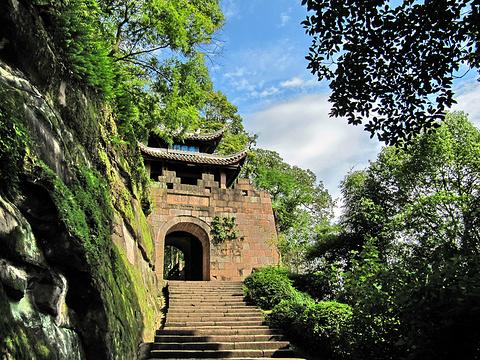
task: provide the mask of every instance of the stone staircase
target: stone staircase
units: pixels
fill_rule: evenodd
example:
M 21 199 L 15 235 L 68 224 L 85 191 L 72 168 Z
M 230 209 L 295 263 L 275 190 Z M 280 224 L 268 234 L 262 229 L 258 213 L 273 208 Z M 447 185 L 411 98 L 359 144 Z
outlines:
M 169 305 L 165 327 L 157 331 L 150 355 L 151 359 L 231 358 L 236 359 L 275 358 L 292 359 L 295 355 L 289 345 L 278 331 L 270 328 L 264 324 L 262 312 L 254 306 L 249 306 L 243 301 L 242 282 L 173 281 L 168 281 Z

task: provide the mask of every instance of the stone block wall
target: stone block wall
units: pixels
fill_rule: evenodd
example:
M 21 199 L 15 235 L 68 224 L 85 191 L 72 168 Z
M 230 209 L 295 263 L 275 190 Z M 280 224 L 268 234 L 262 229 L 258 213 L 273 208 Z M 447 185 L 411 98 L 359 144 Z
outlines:
M 165 238 L 170 231 L 186 231 L 198 237 L 204 245 L 206 261 L 204 272 L 204 280 L 242 280 L 251 273 L 252 269 L 278 263 L 279 256 L 274 244 L 277 235 L 270 197 L 266 192 L 255 190 L 247 179 L 239 179 L 233 189 L 222 189 L 211 174 L 203 174 L 202 179 L 197 181 L 197 185 L 181 184 L 181 179 L 177 177 L 174 171 L 165 171 L 152 188 L 154 200 L 154 211 L 149 217 L 149 222 L 154 231 L 156 252 L 156 270 L 159 278 L 163 278 L 163 258 Z M 237 226 L 238 239 L 216 245 L 211 242 L 210 227 L 211 221 L 215 216 L 224 217 L 235 217 Z

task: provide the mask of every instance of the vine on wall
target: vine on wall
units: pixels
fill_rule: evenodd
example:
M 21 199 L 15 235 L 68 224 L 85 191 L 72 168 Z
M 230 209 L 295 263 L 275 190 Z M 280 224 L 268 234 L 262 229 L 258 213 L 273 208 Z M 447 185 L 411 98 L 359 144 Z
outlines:
M 212 237 L 212 241 L 214 245 L 222 244 L 227 241 L 232 241 L 238 239 L 238 234 L 236 221 L 235 217 L 224 217 L 216 216 L 212 219 L 211 226 L 211 230 L 210 232 Z

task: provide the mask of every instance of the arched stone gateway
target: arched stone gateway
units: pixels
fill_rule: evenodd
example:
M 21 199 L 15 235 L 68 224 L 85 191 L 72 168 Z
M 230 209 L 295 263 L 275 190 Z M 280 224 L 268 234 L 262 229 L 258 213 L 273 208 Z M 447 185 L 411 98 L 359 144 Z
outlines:
M 270 197 L 267 193 L 256 189 L 245 179 L 237 178 L 247 154 L 246 150 L 226 156 L 213 153 L 221 139 L 223 129 L 211 134 L 189 134 L 170 145 L 154 134 L 150 136 L 148 143 L 140 146 L 148 173 L 152 181 L 151 186 L 154 203 L 154 209 L 148 220 L 156 234 L 156 270 L 158 279 L 164 279 L 164 260 L 165 246 L 173 246 L 181 251 L 186 262 L 182 277 L 201 280 L 242 280 L 256 268 L 277 263 L 279 257 L 274 245 L 276 236 L 275 224 Z M 212 243 L 210 237 L 210 224 L 216 218 L 235 218 L 237 239 Z
M 209 234 L 210 228 L 208 224 L 197 218 L 189 216 L 178 216 L 164 224 L 157 235 L 157 240 L 156 244 L 157 252 L 156 266 L 159 277 L 167 278 L 167 274 L 163 274 L 165 249 L 168 246 L 172 246 L 178 249 L 184 254 L 185 262 L 185 266 L 183 272 L 182 280 L 210 280 L 210 241 Z

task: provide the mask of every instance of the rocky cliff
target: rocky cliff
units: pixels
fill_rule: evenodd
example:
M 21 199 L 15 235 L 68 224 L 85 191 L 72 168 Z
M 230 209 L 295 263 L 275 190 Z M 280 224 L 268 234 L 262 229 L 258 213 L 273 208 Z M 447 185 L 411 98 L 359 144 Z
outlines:
M 0 117 L 0 358 L 12 359 L 136 359 L 140 343 L 153 339 L 153 332 L 161 319 L 162 300 L 153 265 L 154 243 L 145 217 L 148 210 L 148 191 L 124 143 L 119 142 L 112 110 L 99 94 L 74 80 L 64 66 L 49 38 L 41 12 L 27 1 L 5 0 L 0 5 Z

